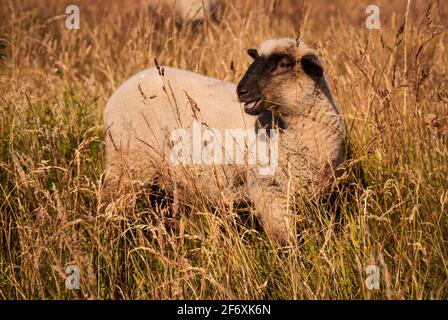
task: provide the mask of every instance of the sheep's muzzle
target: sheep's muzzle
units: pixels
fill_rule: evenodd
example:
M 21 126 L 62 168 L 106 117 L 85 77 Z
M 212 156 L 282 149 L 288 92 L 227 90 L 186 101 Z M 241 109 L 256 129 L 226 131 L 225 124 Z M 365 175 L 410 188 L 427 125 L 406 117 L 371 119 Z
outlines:
M 260 82 L 260 78 L 263 77 L 265 71 L 266 59 L 265 57 L 257 57 L 254 61 L 249 67 L 245 74 L 239 83 L 237 87 L 237 94 L 240 102 L 245 103 L 244 108 L 245 112 L 251 115 L 257 115 L 265 111 L 261 90 Z

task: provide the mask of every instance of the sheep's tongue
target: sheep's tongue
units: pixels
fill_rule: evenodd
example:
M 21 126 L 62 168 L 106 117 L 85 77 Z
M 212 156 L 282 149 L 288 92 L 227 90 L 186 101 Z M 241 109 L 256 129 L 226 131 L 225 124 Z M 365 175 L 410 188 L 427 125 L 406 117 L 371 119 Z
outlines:
M 255 101 L 254 101 L 247 103 L 244 105 L 245 111 L 252 111 L 257 106 L 258 102 L 258 100 L 257 100 Z

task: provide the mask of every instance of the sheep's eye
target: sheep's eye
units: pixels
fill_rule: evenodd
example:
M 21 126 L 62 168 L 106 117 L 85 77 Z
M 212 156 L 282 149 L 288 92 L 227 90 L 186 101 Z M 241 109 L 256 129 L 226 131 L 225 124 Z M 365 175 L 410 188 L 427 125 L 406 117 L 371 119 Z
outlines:
M 273 75 L 277 75 L 285 73 L 289 71 L 293 68 L 295 64 L 293 60 L 289 57 L 287 56 L 285 56 L 280 58 L 275 66 L 275 67 L 272 68 L 271 73 Z
M 294 65 L 291 63 L 285 62 L 281 62 L 279 66 L 279 67 L 284 68 L 290 68 Z

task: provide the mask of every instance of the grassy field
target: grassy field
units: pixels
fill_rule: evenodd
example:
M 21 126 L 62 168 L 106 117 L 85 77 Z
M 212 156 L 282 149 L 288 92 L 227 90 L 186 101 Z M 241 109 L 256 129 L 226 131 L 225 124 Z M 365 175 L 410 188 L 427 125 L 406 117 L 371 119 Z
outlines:
M 444 1 L 395 1 L 228 1 L 217 11 L 217 20 L 197 25 L 175 23 L 171 15 L 157 18 L 137 1 L 22 1 L 4 0 L 0 14 L 0 299 L 400 299 L 448 299 L 448 293 L 448 3 Z M 142 194 L 140 201 L 111 206 L 100 197 L 104 165 L 104 133 L 102 113 L 108 98 L 121 83 L 139 70 L 153 66 L 155 56 L 161 65 L 184 68 L 237 83 L 251 61 L 245 50 L 268 38 L 299 36 L 321 53 L 333 94 L 344 115 L 354 152 L 354 160 L 364 169 L 366 184 L 353 183 L 349 196 L 341 188 L 342 220 L 338 221 L 320 207 L 302 207 L 297 214 L 299 240 L 292 246 L 282 250 L 271 243 L 253 220 L 244 223 L 236 210 L 220 205 L 212 206 L 197 200 L 189 201 L 174 230 L 167 227 L 164 207 L 151 206 Z M 81 25 L 79 30 L 66 30 L 64 8 L 73 3 L 80 5 Z M 380 7 L 381 30 L 369 30 L 364 26 L 368 4 L 376 4 Z M 81 274 L 79 290 L 67 290 L 65 268 L 70 265 L 79 266 Z M 371 291 L 366 286 L 366 267 L 374 264 L 380 268 L 380 289 Z

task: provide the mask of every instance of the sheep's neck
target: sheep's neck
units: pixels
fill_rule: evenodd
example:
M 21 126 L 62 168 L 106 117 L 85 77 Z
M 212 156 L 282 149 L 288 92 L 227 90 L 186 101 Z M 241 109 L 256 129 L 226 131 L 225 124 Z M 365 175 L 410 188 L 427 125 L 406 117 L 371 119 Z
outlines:
M 333 166 L 338 166 L 344 157 L 345 129 L 343 120 L 336 107 L 329 99 L 318 99 L 313 105 L 308 107 L 298 106 L 297 109 L 301 112 L 287 113 L 277 112 L 277 117 L 281 117 L 284 122 L 286 129 L 282 135 L 286 145 L 290 140 L 297 144 L 297 148 L 303 150 L 304 146 L 313 158 L 323 165 L 329 163 Z

